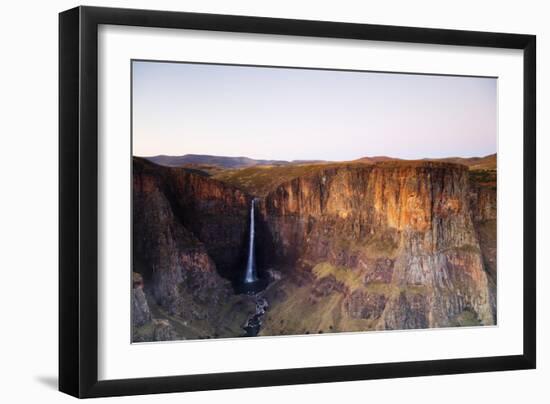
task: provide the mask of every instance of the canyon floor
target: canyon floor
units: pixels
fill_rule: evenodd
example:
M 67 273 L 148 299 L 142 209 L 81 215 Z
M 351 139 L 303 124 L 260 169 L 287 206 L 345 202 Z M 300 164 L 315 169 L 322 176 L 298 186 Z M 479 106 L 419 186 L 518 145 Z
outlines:
M 211 156 L 186 155 L 181 157 L 133 158 L 133 255 L 132 325 L 134 342 L 194 339 L 329 333 L 336 332 L 494 325 L 497 317 L 496 296 L 496 155 L 467 159 L 456 158 L 411 161 L 380 157 L 368 157 L 348 162 L 303 161 L 297 162 L 270 161 Z M 262 285 L 245 293 L 242 286 L 249 244 L 250 209 L 252 198 L 257 198 L 255 236 L 256 269 Z

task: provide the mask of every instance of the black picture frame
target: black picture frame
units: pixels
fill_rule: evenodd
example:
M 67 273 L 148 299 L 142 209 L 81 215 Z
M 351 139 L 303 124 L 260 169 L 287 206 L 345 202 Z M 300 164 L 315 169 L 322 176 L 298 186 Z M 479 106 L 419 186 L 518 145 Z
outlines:
M 80 398 L 299 384 L 510 370 L 536 368 L 536 196 L 536 37 L 532 35 L 480 32 L 269 18 L 175 12 L 87 7 L 78 7 L 59 14 L 59 387 L 61 391 Z M 307 368 L 98 381 L 98 269 L 98 65 L 98 28 L 100 24 L 169 28 L 351 39 L 518 49 L 523 50 L 524 69 L 523 112 L 524 171 L 523 208 L 524 225 L 523 242 L 523 351 L 521 355 Z

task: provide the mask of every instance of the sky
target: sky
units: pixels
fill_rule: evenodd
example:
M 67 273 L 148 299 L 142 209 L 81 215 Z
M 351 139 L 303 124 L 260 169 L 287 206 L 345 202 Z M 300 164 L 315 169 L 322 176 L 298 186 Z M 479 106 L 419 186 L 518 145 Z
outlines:
M 482 156 L 496 152 L 497 132 L 497 79 L 465 77 L 262 67 L 141 61 L 132 61 L 132 96 L 133 154 L 137 156 L 200 154 L 231 156 L 245 156 L 258 159 L 350 161 L 365 156 L 387 156 L 409 159 L 459 156 L 464 157 Z

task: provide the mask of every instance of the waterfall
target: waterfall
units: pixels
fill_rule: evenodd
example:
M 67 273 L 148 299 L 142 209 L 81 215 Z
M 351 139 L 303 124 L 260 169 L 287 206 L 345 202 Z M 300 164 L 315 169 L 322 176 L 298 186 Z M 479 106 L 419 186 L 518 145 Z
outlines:
M 249 243 L 249 247 L 247 263 L 245 276 L 244 283 L 252 283 L 258 280 L 256 273 L 255 262 L 254 244 L 255 232 L 255 220 L 254 216 L 255 208 L 255 199 L 253 199 L 251 203 L 250 220 Z

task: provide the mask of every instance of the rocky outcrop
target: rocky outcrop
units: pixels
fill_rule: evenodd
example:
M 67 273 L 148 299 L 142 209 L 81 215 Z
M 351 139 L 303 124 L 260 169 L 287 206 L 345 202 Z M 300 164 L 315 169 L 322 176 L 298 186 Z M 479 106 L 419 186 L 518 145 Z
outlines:
M 132 342 L 139 342 L 164 341 L 178 339 L 173 326 L 166 320 L 156 319 L 152 317 L 151 313 L 144 290 L 143 278 L 140 274 L 133 272 L 133 278 L 132 301 Z
M 383 294 L 370 293 L 360 290 L 356 290 L 351 293 L 345 301 L 345 308 L 350 317 L 354 318 L 371 319 L 379 319 L 383 313 L 387 302 L 387 297 Z
M 199 243 L 206 248 L 208 255 L 214 260 L 217 270 L 229 279 L 236 275 L 232 272 L 243 260 L 243 247 L 246 242 L 248 226 L 248 211 L 251 200 L 250 196 L 239 190 L 223 183 L 194 173 L 182 168 L 161 167 L 142 159 L 134 158 L 133 168 L 134 196 L 134 222 L 146 219 L 141 217 L 145 213 L 140 209 L 158 205 L 161 213 L 152 213 L 152 220 L 161 219 L 161 214 L 172 215 L 183 228 L 177 236 L 188 246 Z M 164 219 L 173 224 L 172 217 Z
M 140 274 L 134 272 L 133 275 L 132 303 L 132 323 L 134 327 L 140 327 L 146 324 L 151 321 L 152 317 L 150 311 L 143 288 L 143 280 Z
M 168 337 L 172 335 L 167 318 L 172 317 L 188 335 L 223 335 L 230 329 L 234 333 L 235 324 L 227 324 L 228 319 L 240 317 L 227 312 L 235 301 L 231 283 L 219 274 L 225 270 L 238 268 L 239 258 L 245 238 L 249 197 L 240 191 L 181 169 L 161 167 L 134 157 L 133 170 L 133 259 L 134 271 L 142 276 L 144 286 L 134 288 L 134 325 L 143 325 L 150 316 L 146 311 L 145 295 L 149 294 L 166 318 L 155 320 L 154 338 Z M 245 304 L 243 320 L 247 313 Z M 236 324 L 237 329 L 243 324 Z
M 470 204 L 472 212 L 472 217 L 475 222 L 479 223 L 497 219 L 497 208 L 496 204 L 497 188 L 497 175 L 496 170 L 474 170 L 469 172 L 470 184 Z
M 382 329 L 441 327 L 455 325 L 465 312 L 473 313 L 475 320 L 482 324 L 495 324 L 495 311 L 476 224 L 479 218 L 489 218 L 493 213 L 493 195 L 484 190 L 477 193 L 478 203 L 471 204 L 469 169 L 458 164 L 430 162 L 385 162 L 372 165 L 344 165 L 294 179 L 277 187 L 260 202 L 261 220 L 273 246 L 271 260 L 293 272 L 299 266 L 315 270 L 319 283 L 331 276 L 339 278 L 344 288 L 340 308 L 344 316 L 368 320 L 368 327 Z M 321 271 L 316 270 L 318 263 L 326 263 Z
M 472 217 L 479 241 L 484 263 L 484 267 L 488 275 L 491 295 L 491 299 L 494 315 L 496 315 L 497 257 L 497 205 L 496 170 L 470 171 L 470 204 L 472 212 Z

